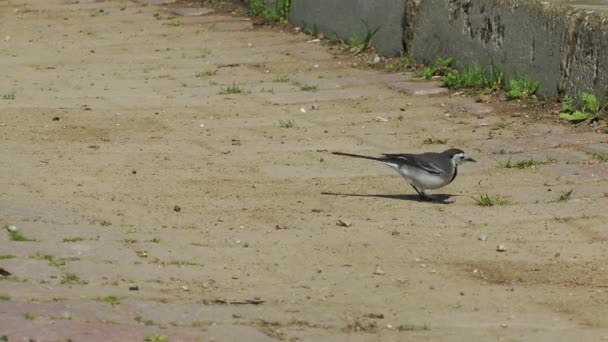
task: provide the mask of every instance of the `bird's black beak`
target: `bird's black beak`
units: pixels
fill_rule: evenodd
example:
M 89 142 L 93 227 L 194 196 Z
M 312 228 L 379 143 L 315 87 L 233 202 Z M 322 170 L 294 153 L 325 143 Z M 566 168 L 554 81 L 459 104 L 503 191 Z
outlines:
M 472 158 L 468 157 L 464 159 L 465 161 L 470 162 L 476 162 L 476 160 Z

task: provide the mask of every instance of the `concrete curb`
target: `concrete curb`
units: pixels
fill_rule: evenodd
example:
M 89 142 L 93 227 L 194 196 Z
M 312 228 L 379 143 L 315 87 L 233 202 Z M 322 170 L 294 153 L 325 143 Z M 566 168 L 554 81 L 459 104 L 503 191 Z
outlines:
M 602 100 L 608 100 L 608 16 L 592 11 L 575 8 L 557 3 L 535 0 L 373 0 L 336 0 L 331 2 L 322 0 L 292 0 L 290 20 L 294 25 L 311 27 L 315 26 L 328 37 L 335 33 L 342 37 L 360 36 L 365 33 L 361 20 L 367 20 L 372 28 L 382 25 L 374 40 L 374 45 L 380 55 L 396 56 L 405 51 L 424 63 L 432 63 L 436 57 L 453 56 L 462 67 L 478 64 L 503 68 L 507 79 L 519 76 L 542 82 L 538 93 L 550 96 L 569 94 L 576 96 L 582 91 L 592 92 Z

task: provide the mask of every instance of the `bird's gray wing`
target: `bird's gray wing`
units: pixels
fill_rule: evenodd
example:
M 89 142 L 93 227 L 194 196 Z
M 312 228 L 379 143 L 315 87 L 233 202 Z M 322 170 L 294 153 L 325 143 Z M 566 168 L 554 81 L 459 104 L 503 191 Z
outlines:
M 426 153 L 421 155 L 405 154 L 383 154 L 388 162 L 396 163 L 400 165 L 403 164 L 418 168 L 423 170 L 429 173 L 438 175 L 446 171 L 431 161 L 430 155 Z

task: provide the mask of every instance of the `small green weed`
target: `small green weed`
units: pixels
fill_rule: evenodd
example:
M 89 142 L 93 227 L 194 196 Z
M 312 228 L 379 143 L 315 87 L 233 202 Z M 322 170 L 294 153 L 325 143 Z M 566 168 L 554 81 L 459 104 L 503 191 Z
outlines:
M 145 325 L 148 326 L 154 325 L 156 323 L 152 320 L 146 320 L 141 316 L 136 316 L 135 319 L 136 321 Z
M 316 38 L 317 37 L 318 37 L 320 32 L 316 23 L 314 24 L 313 24 L 312 28 L 308 27 L 305 23 L 303 26 L 303 27 L 302 31 L 306 34 Z
M 385 69 L 390 72 L 400 72 L 408 70 L 412 68 L 416 65 L 415 59 L 410 55 L 405 55 L 396 60 L 395 62 L 389 63 L 385 65 Z
M 12 241 L 29 242 L 36 241 L 35 239 L 27 237 L 24 235 L 19 231 L 9 231 L 9 236 Z
M 64 259 L 60 258 L 55 258 L 54 256 L 46 254 L 47 255 L 43 255 L 39 253 L 30 256 L 31 260 L 32 259 L 44 260 L 47 261 L 49 266 L 58 267 L 64 266 L 66 264 Z
M 244 92 L 243 89 L 241 89 L 239 85 L 238 85 L 233 82 L 232 85 L 229 85 L 225 87 L 222 87 L 220 93 L 221 95 L 234 94 L 240 94 Z
M 443 85 L 448 88 L 453 89 L 457 89 L 468 88 L 480 90 L 483 94 L 488 94 L 502 88 L 504 81 L 504 76 L 503 72 L 493 67 L 483 68 L 477 65 L 473 65 L 465 69 L 461 72 L 455 69 L 450 69 L 442 78 Z
M 5 100 L 14 100 L 16 95 L 16 89 L 15 91 L 14 89 L 9 92 L 2 95 L 2 98 Z
M 202 72 L 199 72 L 195 74 L 196 77 L 201 78 L 215 76 L 217 73 L 217 69 L 213 69 L 215 70 L 210 70 Z
M 561 193 L 558 198 L 558 202 L 563 202 L 567 201 L 571 199 L 571 195 L 573 194 L 573 189 L 570 190 L 565 192 L 563 192 Z
M 318 90 L 318 86 L 316 85 L 311 85 L 303 84 L 305 85 L 301 85 L 300 88 L 303 91 L 309 91 L 314 92 Z
M 473 198 L 476 202 L 477 205 L 484 207 L 489 207 L 506 205 L 511 204 L 511 201 L 499 195 L 493 196 L 486 194 L 482 194 L 477 198 L 473 197 Z
M 520 78 L 514 78 L 509 81 L 509 88 L 507 92 L 507 98 L 512 99 L 524 99 L 534 95 L 540 86 L 540 82 L 536 81 L 535 82 L 531 81 L 528 78 L 522 77 Z
M 581 92 L 581 106 L 577 109 L 574 103 L 574 99 L 570 96 L 565 96 L 563 100 L 562 109 L 559 115 L 559 117 L 573 123 L 578 123 L 597 118 L 602 108 L 595 95 L 585 92 Z
M 16 256 L 11 254 L 6 254 L 4 255 L 0 255 L 0 260 L 11 259 L 16 258 Z
M 276 24 L 281 24 L 286 22 L 289 15 L 289 11 L 291 2 L 290 0 L 276 0 L 274 8 L 266 6 L 266 0 L 250 0 L 248 6 L 248 15 L 258 17 L 262 17 L 267 23 Z
M 155 243 L 160 243 L 161 240 L 159 239 L 161 238 L 155 237 L 154 238 L 150 240 L 150 242 Z
M 11 297 L 8 295 L 0 295 L 0 301 L 7 301 L 11 300 Z
M 504 129 L 505 129 L 509 128 L 510 124 L 508 121 L 503 118 L 499 124 L 499 128 Z
M 507 160 L 507 162 L 500 164 L 504 168 L 511 168 L 524 169 L 533 168 L 539 165 L 548 164 L 556 162 L 556 160 L 551 158 L 548 158 L 544 161 L 539 161 L 532 158 L 530 159 L 517 161 L 513 162 L 512 159 Z
M 281 74 L 276 77 L 275 81 L 280 82 L 289 82 L 290 78 L 289 75 L 285 74 Z
M 371 28 L 367 20 L 362 20 L 362 22 L 365 27 L 365 33 L 363 37 L 361 37 L 354 35 L 349 38 L 345 40 L 341 38 L 334 32 L 333 37 L 327 40 L 331 43 L 338 43 L 346 47 L 346 51 L 354 55 L 357 55 L 371 48 L 373 40 L 375 36 L 381 27 L 381 24 L 374 29 Z
M 72 273 L 65 273 L 67 274 L 63 275 L 61 282 L 61 284 L 70 284 L 83 285 L 87 284 L 87 282 L 79 278 L 76 274 Z
M 279 120 L 279 126 L 282 128 L 292 128 L 296 126 L 296 124 L 294 120 L 289 120 L 285 121 L 283 120 Z
M 25 319 L 30 320 L 34 320 L 35 318 L 35 316 L 33 314 L 29 313 L 24 313 L 23 316 Z
M 594 153 L 594 158 L 602 162 L 608 162 L 608 153 L 596 153 L 595 155 Z
M 424 68 L 418 75 L 423 78 L 428 80 L 435 76 L 443 76 L 447 74 L 451 69 L 451 67 L 454 62 L 454 58 L 450 57 L 443 58 L 438 56 L 432 66 Z
M 118 297 L 114 296 L 107 296 L 99 299 L 101 301 L 105 302 L 113 306 L 120 304 L 120 300 Z
M 423 141 L 424 144 L 439 144 L 443 145 L 447 143 L 448 139 L 441 139 L 433 136 L 428 138 Z
M 154 334 L 146 336 L 145 341 L 148 342 L 167 342 L 168 340 L 168 336 L 163 334 Z
M 81 237 L 74 237 L 72 238 L 65 238 L 64 237 L 63 242 L 68 243 L 80 242 L 86 240 L 85 238 Z

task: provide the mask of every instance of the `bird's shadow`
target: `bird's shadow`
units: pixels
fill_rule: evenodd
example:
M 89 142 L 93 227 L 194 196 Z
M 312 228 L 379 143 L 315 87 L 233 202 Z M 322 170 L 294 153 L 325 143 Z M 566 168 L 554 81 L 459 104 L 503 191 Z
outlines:
M 321 192 L 322 195 L 340 196 L 353 197 L 370 197 L 391 199 L 400 200 L 422 202 L 432 203 L 437 204 L 449 204 L 454 203 L 450 199 L 456 195 L 450 194 L 437 194 L 429 195 L 432 200 L 426 200 L 422 199 L 419 195 L 415 194 L 404 194 L 400 195 L 384 194 L 361 194 L 343 193 L 325 192 Z

